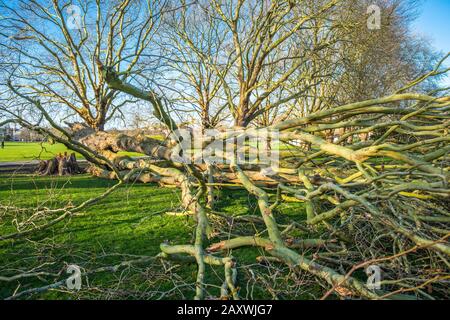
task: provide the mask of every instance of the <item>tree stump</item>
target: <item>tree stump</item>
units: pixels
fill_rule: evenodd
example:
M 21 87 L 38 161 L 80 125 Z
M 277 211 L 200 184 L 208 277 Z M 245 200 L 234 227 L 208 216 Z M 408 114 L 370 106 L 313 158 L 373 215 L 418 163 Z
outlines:
M 48 160 L 41 160 L 37 169 L 37 173 L 43 175 L 57 175 L 61 176 L 66 175 L 71 175 L 75 174 L 82 173 L 82 171 L 79 166 L 74 153 L 68 155 L 66 151 L 63 156 L 60 152 L 55 158 Z

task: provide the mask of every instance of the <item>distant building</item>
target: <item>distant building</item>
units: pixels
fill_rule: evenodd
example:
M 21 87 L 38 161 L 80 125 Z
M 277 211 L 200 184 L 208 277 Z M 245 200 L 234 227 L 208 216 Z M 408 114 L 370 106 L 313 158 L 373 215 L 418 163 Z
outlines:
M 27 128 L 22 128 L 22 129 L 16 132 L 16 141 L 29 142 L 39 142 L 44 140 L 44 137 L 40 134 L 35 131 L 31 130 Z
M 1 127 L 0 130 L 0 141 L 4 140 L 7 141 L 16 141 L 29 142 L 42 141 L 44 140 L 43 136 L 38 133 L 33 131 L 26 128 L 17 129 L 16 127 Z
M 9 141 L 16 141 L 17 137 L 17 129 L 13 127 L 9 127 L 9 126 L 7 127 L 0 127 L 0 140 Z

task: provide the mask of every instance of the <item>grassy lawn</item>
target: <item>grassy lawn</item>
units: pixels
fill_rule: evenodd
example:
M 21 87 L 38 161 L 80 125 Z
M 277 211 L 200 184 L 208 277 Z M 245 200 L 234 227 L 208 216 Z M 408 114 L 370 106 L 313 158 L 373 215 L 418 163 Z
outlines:
M 141 184 L 124 186 L 97 204 L 84 211 L 79 215 L 33 237 L 35 243 L 26 241 L 0 242 L 0 269 L 33 269 L 44 261 L 52 266 L 50 269 L 56 272 L 66 264 L 74 263 L 84 268 L 89 269 L 131 259 L 130 257 L 114 257 L 121 254 L 132 255 L 156 255 L 159 251 L 159 244 L 168 239 L 175 242 L 183 243 L 190 240 L 191 223 L 184 217 L 152 215 L 162 210 L 170 210 L 177 205 L 178 194 L 175 189 L 162 189 L 155 186 Z M 109 187 L 113 185 L 113 181 L 97 179 L 84 175 L 69 178 L 17 176 L 13 178 L 0 175 L 0 203 L 24 207 L 47 207 L 52 208 L 71 203 L 76 204 L 102 193 Z M 6 215 L 0 217 L 0 235 L 15 231 L 12 227 L 12 216 Z M 10 295 L 17 283 L 0 283 L 0 298 Z M 97 278 L 100 284 L 106 284 L 113 276 L 106 273 Z M 27 284 L 30 286 L 45 286 L 45 277 L 40 280 L 35 279 Z M 64 293 L 46 293 L 42 298 L 63 298 Z M 130 285 L 139 286 L 143 280 L 139 279 Z M 96 278 L 89 279 L 95 283 Z M 85 295 L 89 296 L 89 291 Z
M 72 151 L 67 149 L 63 144 L 55 143 L 55 144 L 35 142 L 5 142 L 5 148 L 0 150 L 0 162 L 19 162 L 35 160 L 47 160 L 56 156 L 57 154 L 66 152 L 71 153 Z M 142 154 L 130 152 L 119 152 L 120 155 L 139 156 L 143 156 Z M 283 144 L 279 147 L 282 152 L 290 149 L 290 146 Z M 150 136 L 155 139 L 163 140 L 163 136 Z M 76 153 L 77 159 L 84 159 L 80 154 Z
M 193 243 L 194 223 L 192 217 L 168 215 L 163 213 L 178 210 L 179 193 L 177 189 L 161 188 L 156 185 L 130 184 L 120 188 L 106 198 L 77 215 L 33 236 L 28 240 L 0 241 L 0 276 L 11 276 L 19 271 L 38 270 L 59 274 L 56 278 L 44 276 L 5 283 L 0 281 L 0 299 L 7 297 L 20 285 L 19 291 L 46 285 L 55 281 L 68 278 L 64 270 L 68 264 L 77 264 L 84 270 L 91 270 L 104 266 L 109 266 L 140 256 L 154 256 L 160 252 L 159 245 L 165 241 L 175 244 Z M 173 288 L 175 280 L 193 284 L 195 280 L 196 264 L 174 263 L 168 268 L 168 262 L 159 261 L 142 267 L 138 273 L 133 267 L 117 273 L 105 272 L 89 277 L 89 289 L 69 293 L 65 290 L 52 290 L 32 296 L 39 299 L 110 298 L 130 298 L 130 291 L 133 298 L 159 298 L 149 293 L 155 291 L 163 292 Z M 77 204 L 103 192 L 115 181 L 97 179 L 86 175 L 70 177 L 44 177 L 21 175 L 12 176 L 0 175 L 0 205 L 12 205 L 25 208 L 47 207 L 54 208 L 69 204 Z M 248 197 L 246 192 L 237 190 L 224 192 L 216 209 L 231 215 L 258 214 L 254 199 Z M 14 222 L 17 213 L 0 211 L 0 234 L 4 235 L 15 231 Z M 207 289 L 215 295 L 219 295 L 220 278 L 224 269 L 207 266 L 208 282 L 217 285 Z M 242 263 L 255 263 L 255 258 L 263 253 L 259 249 L 247 248 L 232 253 Z M 293 204 L 280 206 L 280 216 L 303 219 L 304 211 L 301 204 Z M 173 293 L 165 298 L 193 298 L 192 285 Z M 248 280 L 243 269 L 240 273 L 240 284 L 244 289 Z M 252 290 L 253 297 L 272 298 L 257 289 Z M 166 267 L 177 276 L 167 276 Z
M 28 143 L 26 142 L 5 142 L 5 148 L 0 150 L 0 162 L 30 161 L 31 160 L 45 160 L 50 159 L 56 156 L 57 154 L 67 152 L 72 153 L 64 145 L 58 143 L 54 144 L 35 142 Z M 121 152 L 120 154 L 128 155 L 133 156 L 141 156 L 141 154 L 133 153 Z M 79 159 L 83 158 L 80 154 L 76 154 Z

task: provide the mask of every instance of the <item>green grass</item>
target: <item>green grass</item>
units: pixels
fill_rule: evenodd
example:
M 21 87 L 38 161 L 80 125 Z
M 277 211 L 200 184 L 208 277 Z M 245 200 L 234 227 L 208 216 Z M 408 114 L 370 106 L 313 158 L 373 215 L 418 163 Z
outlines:
M 195 224 L 191 217 L 162 214 L 167 211 L 176 211 L 179 204 L 179 193 L 177 189 L 161 188 L 155 185 L 129 184 L 122 187 L 98 203 L 85 210 L 78 215 L 34 236 L 30 240 L 6 241 L 0 242 L 0 275 L 4 276 L 16 274 L 18 270 L 26 271 L 38 267 L 55 273 L 62 272 L 59 277 L 42 277 L 4 283 L 0 282 L 0 298 L 9 297 L 20 283 L 20 291 L 30 288 L 42 286 L 67 277 L 64 271 L 67 264 L 76 264 L 88 271 L 103 266 L 113 265 L 128 259 L 134 259 L 130 255 L 154 256 L 160 252 L 159 245 L 165 241 L 175 244 L 192 243 Z M 69 204 L 77 204 L 103 192 L 116 182 L 83 175 L 71 177 L 42 177 L 22 175 L 10 176 L 0 175 L 0 204 L 34 208 L 39 207 L 57 208 Z M 156 265 L 148 265 L 145 273 L 135 272 L 133 268 L 121 272 L 113 273 L 107 272 L 89 277 L 90 287 L 98 290 L 82 290 L 78 293 L 70 293 L 53 290 L 32 297 L 42 299 L 59 299 L 88 298 L 93 299 L 111 297 L 104 293 L 115 289 L 122 274 L 127 280 L 121 280 L 119 293 L 115 293 L 114 298 L 122 298 L 120 292 L 127 292 L 125 299 L 130 296 L 137 297 L 150 290 L 166 291 L 172 288 L 175 278 L 171 276 L 164 277 L 166 265 L 159 261 Z M 244 191 L 222 191 L 221 201 L 217 205 L 217 210 L 233 215 L 250 214 L 258 214 L 254 199 Z M 171 268 L 184 281 L 192 284 L 195 280 L 196 264 L 174 263 Z M 0 210 L 0 235 L 15 232 L 14 223 L 15 214 L 10 211 L 5 213 Z M 232 253 L 240 263 L 254 263 L 257 256 L 262 254 L 259 249 L 247 248 Z M 304 211 L 301 204 L 281 205 L 279 221 L 286 216 L 303 219 Z M 219 278 L 223 273 L 223 269 L 208 267 L 208 275 L 207 282 L 220 286 Z M 186 288 L 167 298 L 193 298 L 193 289 Z M 272 298 L 264 293 L 255 289 L 254 296 L 261 298 Z M 241 271 L 240 286 L 245 287 L 248 280 Z M 219 289 L 214 286 L 208 289 L 219 296 Z
M 73 151 L 67 149 L 67 147 L 59 143 L 52 144 L 44 142 L 45 143 L 35 142 L 10 142 L 6 141 L 4 149 L 0 149 L 0 162 L 21 162 L 35 160 L 47 160 L 52 158 L 61 153 L 67 152 L 72 153 Z M 137 156 L 143 156 L 142 154 L 131 152 L 119 152 L 120 155 Z M 154 135 L 156 136 L 149 136 L 158 140 L 164 140 L 163 136 Z M 289 146 L 284 144 L 280 146 L 280 150 L 288 150 Z M 76 153 L 77 159 L 84 159 L 80 154 Z
M 5 142 L 5 148 L 0 150 L 0 162 L 9 162 L 37 160 L 47 160 L 52 158 L 56 156 L 57 154 L 67 152 L 71 153 L 72 151 L 68 150 L 63 144 L 56 143 L 54 144 L 34 142 L 29 143 L 25 142 Z M 133 156 L 142 156 L 142 154 L 137 153 L 125 152 L 121 152 L 118 154 Z M 76 153 L 77 158 L 81 159 L 83 158 L 80 154 Z
M 169 210 L 178 205 L 178 195 L 176 189 L 162 189 L 155 186 L 139 184 L 124 186 L 97 204 L 84 211 L 78 216 L 36 236 L 32 240 L 45 243 L 37 246 L 27 242 L 0 242 L 0 266 L 11 264 L 19 268 L 30 269 L 38 265 L 40 261 L 45 260 L 61 267 L 68 263 L 74 263 L 89 269 L 104 264 L 121 262 L 115 258 L 100 258 L 104 253 L 113 254 L 147 255 L 152 256 L 159 253 L 159 244 L 166 240 L 182 243 L 190 240 L 190 223 L 183 217 L 156 215 L 149 218 L 153 213 L 163 210 Z M 97 179 L 84 175 L 69 178 L 17 176 L 13 178 L 4 176 L 0 177 L 0 203 L 24 207 L 44 207 L 54 208 L 71 203 L 77 204 L 101 193 L 114 184 L 113 181 Z M 11 216 L 0 218 L 0 234 L 6 234 L 13 231 Z M 10 295 L 16 283 L 1 286 L 0 298 Z M 44 285 L 42 281 L 35 281 L 28 285 Z M 99 282 L 106 282 L 109 275 L 103 275 Z M 52 240 L 50 245 L 46 241 L 50 236 Z M 62 295 L 51 295 L 56 298 Z

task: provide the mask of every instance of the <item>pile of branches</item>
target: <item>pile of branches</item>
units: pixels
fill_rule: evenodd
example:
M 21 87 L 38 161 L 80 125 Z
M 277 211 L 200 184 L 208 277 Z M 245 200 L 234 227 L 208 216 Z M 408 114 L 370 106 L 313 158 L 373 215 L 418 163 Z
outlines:
M 401 298 L 448 298 L 450 242 L 449 183 L 449 151 L 450 97 L 441 95 L 439 91 L 423 94 L 409 93 L 410 85 L 389 96 L 318 111 L 302 118 L 283 121 L 263 129 L 277 130 L 283 142 L 291 147 L 280 153 L 282 167 L 273 175 L 264 174 L 259 166 L 240 166 L 234 154 L 222 153 L 230 165 L 188 164 L 174 160 L 179 151 L 177 141 L 162 142 L 148 137 L 97 132 L 76 141 L 53 121 L 38 102 L 34 102 L 51 124 L 62 132 L 62 136 L 51 137 L 80 153 L 94 165 L 90 172 L 98 176 L 118 179 L 119 183 L 93 202 L 100 200 L 126 181 L 156 182 L 162 185 L 176 185 L 181 189 L 184 212 L 192 215 L 196 223 L 193 244 L 162 243 L 160 258 L 177 260 L 188 255 L 183 261 L 198 264 L 195 299 L 205 299 L 206 265 L 222 266 L 224 271 L 222 297 L 239 299 L 237 261 L 230 253 L 245 247 L 258 247 L 266 251 L 263 259 L 286 265 L 294 272 L 311 274 L 325 289 L 322 299 L 332 294 L 341 297 L 360 297 L 370 299 Z M 233 218 L 214 210 L 213 198 L 221 195 L 219 190 L 230 186 L 244 189 L 256 199 L 260 216 Z M 110 87 L 151 103 L 156 117 L 174 132 L 177 128 L 161 98 L 152 91 L 146 91 L 124 82 L 110 69 L 102 66 L 104 76 Z M 306 219 L 291 219 L 280 215 L 277 209 L 282 204 L 291 201 L 304 202 Z M 366 276 L 360 271 L 377 266 L 384 272 L 379 287 L 371 288 L 366 285 Z M 216 232 L 212 217 L 235 221 L 236 232 Z M 117 155 L 118 150 L 148 154 L 149 159 L 136 159 Z M 214 140 L 240 139 L 241 131 L 226 131 Z M 34 226 L 22 233 L 1 237 L 7 239 L 45 229 L 47 225 Z M 84 203 L 79 206 L 64 210 L 61 216 L 70 216 L 91 203 Z M 53 135 L 44 128 L 34 127 L 22 119 L 20 123 L 44 134 Z M 337 130 L 345 132 L 336 139 L 326 139 Z M 310 147 L 306 148 L 297 147 L 299 141 Z M 241 227 L 250 223 L 258 229 Z
M 162 244 L 161 249 L 166 255 L 185 254 L 194 256 L 198 265 L 197 298 L 202 299 L 205 264 L 221 264 L 225 267 L 226 284 L 230 297 L 238 298 L 233 272 L 235 262 L 229 252 L 245 246 L 263 247 L 267 254 L 292 267 L 312 274 L 330 286 L 325 296 L 333 292 L 341 296 L 355 296 L 375 299 L 399 296 L 411 292 L 421 297 L 442 296 L 447 294 L 449 274 L 449 245 L 448 174 L 450 145 L 448 133 L 450 97 L 407 93 L 407 86 L 393 95 L 319 111 L 303 118 L 285 121 L 263 129 L 278 130 L 282 141 L 290 145 L 299 140 L 311 146 L 309 150 L 294 148 L 281 154 L 283 167 L 268 179 L 251 168 L 241 168 L 234 154 L 222 154 L 230 163 L 228 173 L 221 168 L 212 171 L 220 172 L 221 183 L 238 183 L 257 199 L 263 225 L 261 230 L 230 239 L 228 234 L 218 235 L 206 240 L 212 234 L 208 215 L 207 198 L 208 188 L 218 177 L 207 177 L 205 167 L 190 165 L 163 167 L 151 163 L 135 162 L 131 159 L 116 159 L 116 166 L 128 174 L 137 168 L 140 176 L 143 170 L 160 183 L 176 183 L 182 188 L 185 209 L 192 212 L 198 224 L 194 245 Z M 161 144 L 148 138 L 118 136 L 110 138 L 107 150 L 139 151 L 169 161 L 176 148 Z M 152 92 L 146 92 L 120 81 L 111 70 L 105 69 L 105 77 L 111 87 L 151 102 L 161 120 L 174 129 L 173 122 L 164 111 L 164 106 Z M 275 211 L 287 196 L 305 202 L 307 217 L 305 221 L 293 221 L 290 230 L 280 230 Z M 356 270 L 375 265 L 385 271 L 380 291 L 368 289 L 365 282 L 353 276 Z M 309 234 L 320 236 L 306 242 L 318 250 L 310 257 L 303 251 L 294 249 L 305 243 L 304 239 L 295 239 L 295 229 L 307 230 Z M 325 140 L 328 132 L 340 129 L 346 132 L 334 142 Z M 238 138 L 240 133 L 225 132 L 220 139 Z M 98 138 L 88 137 L 82 143 L 92 146 Z M 363 133 L 366 139 L 357 141 Z M 347 144 L 351 136 L 353 144 Z

